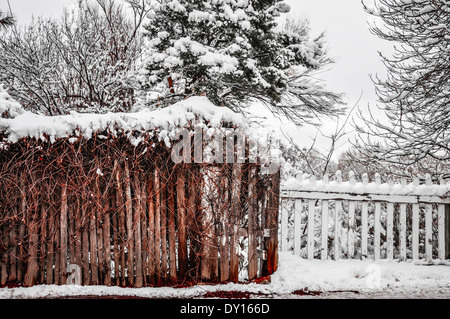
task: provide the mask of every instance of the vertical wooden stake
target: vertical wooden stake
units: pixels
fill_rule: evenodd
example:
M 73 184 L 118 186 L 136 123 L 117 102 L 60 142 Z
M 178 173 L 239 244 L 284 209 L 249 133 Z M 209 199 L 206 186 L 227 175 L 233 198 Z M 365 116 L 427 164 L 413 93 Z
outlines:
M 156 281 L 156 285 L 160 287 L 162 279 L 161 266 L 161 193 L 160 170 L 157 168 L 155 168 L 155 172 L 154 176 L 155 180 L 155 187 L 154 191 L 155 195 L 155 221 L 154 219 L 155 227 L 155 263 Z
M 301 228 L 301 215 L 303 207 L 301 199 L 295 199 L 294 206 L 294 255 L 299 256 L 300 256 L 301 252 L 301 239 L 302 235 Z M 282 216 L 282 222 L 287 222 Z M 283 230 L 287 227 L 282 226 L 282 230 Z M 282 248 L 286 245 L 282 243 Z M 288 236 L 286 235 L 281 238 Z M 283 210 L 282 213 L 283 215 Z
M 445 207 L 445 257 L 446 259 L 450 259 L 450 205 L 447 204 Z
M 127 259 L 128 282 L 132 287 L 134 284 L 134 245 L 133 216 L 132 206 L 131 187 L 130 174 L 127 160 L 125 160 L 124 178 L 125 186 L 125 190 L 126 202 L 125 200 L 126 220 L 127 240 L 126 242 L 128 258 Z
M 399 228 L 400 236 L 400 259 L 401 261 L 405 261 L 407 256 L 406 253 L 406 240 L 406 230 L 407 224 L 406 226 L 407 215 L 406 217 L 407 208 L 406 204 L 402 203 L 404 204 L 400 204 L 400 224 Z
M 322 203 L 322 219 L 321 224 L 322 228 L 321 235 L 321 259 L 323 260 L 327 260 L 328 258 L 328 223 L 329 205 L 329 201 L 327 200 L 323 200 Z
M 238 282 L 239 280 L 238 276 L 239 272 L 239 239 L 238 230 L 240 222 L 240 202 L 241 184 L 242 168 L 242 164 L 238 163 L 234 163 L 233 166 L 232 176 L 231 195 L 231 216 L 230 220 L 232 229 L 232 232 L 230 246 L 230 282 Z
M 257 182 L 256 168 L 252 166 L 249 172 L 249 184 L 248 195 L 249 201 L 248 224 L 248 279 L 251 280 L 255 279 L 257 276 L 257 239 L 256 235 L 257 225 L 257 205 L 256 180 Z
M 394 213 L 394 204 L 392 203 L 387 203 L 387 233 L 386 231 L 387 239 L 387 259 L 389 260 L 393 260 L 394 239 L 393 231 Z
M 156 247 L 155 238 L 155 210 L 154 205 L 155 201 L 154 178 L 154 174 L 151 172 L 147 178 L 147 197 L 148 219 L 148 265 L 149 283 L 154 285 L 155 279 L 155 270 L 156 264 L 159 264 L 159 258 L 157 261 L 155 255 L 156 248 L 159 252 L 159 247 Z
M 178 241 L 178 257 L 180 277 L 182 280 L 185 279 L 188 269 L 188 262 L 187 239 L 187 232 L 186 209 L 185 182 L 185 173 L 184 169 L 180 169 L 177 174 L 177 186 L 176 190 L 177 198 L 178 224 Z
M 134 191 L 135 205 L 135 209 L 134 214 L 136 223 L 135 238 L 135 243 L 136 265 L 136 280 L 135 287 L 139 288 L 143 287 L 143 275 L 142 252 L 142 245 L 141 238 L 142 240 L 141 227 L 142 205 L 142 193 L 140 187 L 140 181 L 137 172 L 135 172 Z
M 176 241 L 175 218 L 175 198 L 174 179 L 177 176 L 175 175 L 169 177 L 167 181 L 168 185 L 167 197 L 167 206 L 168 224 L 169 246 L 169 277 L 171 284 L 175 284 L 177 281 L 177 271 L 176 248 Z
M 68 222 L 67 217 L 68 219 L 67 195 L 67 181 L 62 185 L 61 196 L 61 200 L 60 223 L 60 229 L 61 251 L 61 269 L 60 267 L 61 274 L 61 278 L 60 283 L 64 286 L 67 282 L 67 272 L 68 274 L 67 265 L 68 261 L 67 259 L 68 253 L 68 249 L 67 245 L 68 241 Z

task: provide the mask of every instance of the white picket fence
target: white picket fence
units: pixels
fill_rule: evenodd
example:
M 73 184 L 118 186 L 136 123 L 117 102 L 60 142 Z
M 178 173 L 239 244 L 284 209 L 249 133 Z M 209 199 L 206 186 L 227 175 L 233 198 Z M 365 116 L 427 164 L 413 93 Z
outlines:
M 399 183 L 381 183 L 380 175 L 376 173 L 375 180 L 371 183 L 365 175 L 362 182 L 356 182 L 353 173 L 349 173 L 349 181 L 343 182 L 339 171 L 332 181 L 326 175 L 321 181 L 313 177 L 306 179 L 299 173 L 297 178 L 289 180 L 281 185 L 280 243 L 282 251 L 291 251 L 295 254 L 311 260 L 317 258 L 324 260 L 346 258 L 404 260 L 422 261 L 427 263 L 448 260 L 450 239 L 450 184 L 442 181 L 438 184 L 433 184 L 429 175 L 425 176 L 425 183 L 420 184 L 418 177 L 408 184 L 403 180 Z

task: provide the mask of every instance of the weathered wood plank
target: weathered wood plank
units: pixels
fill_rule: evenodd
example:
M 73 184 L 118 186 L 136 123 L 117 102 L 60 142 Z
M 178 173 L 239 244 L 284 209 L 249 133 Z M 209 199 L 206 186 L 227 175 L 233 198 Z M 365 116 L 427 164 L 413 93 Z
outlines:
M 128 284 L 132 286 L 134 285 L 135 268 L 134 257 L 134 237 L 133 216 L 132 203 L 130 174 L 128 162 L 129 161 L 125 160 L 124 174 L 125 194 L 125 200 L 126 222 L 126 228 L 127 238 L 126 242 L 127 254 L 127 274 Z
M 394 236 L 393 232 L 394 216 L 394 204 L 392 203 L 387 203 L 387 227 L 386 231 L 387 251 L 387 259 L 389 260 L 393 260 L 394 250 Z
M 328 258 L 328 223 L 329 205 L 329 201 L 327 200 L 323 200 L 322 203 L 321 234 L 321 260 L 327 260 Z
M 176 241 L 175 216 L 175 187 L 172 177 L 167 180 L 168 183 L 167 188 L 167 209 L 168 231 L 169 257 L 169 279 L 172 285 L 178 281 L 177 274 L 176 246 L 177 239 Z
M 315 222 L 315 200 L 309 200 L 308 203 L 308 216 L 307 237 L 307 256 L 308 260 L 313 260 L 314 258 L 315 238 L 314 234 Z
M 364 259 L 368 257 L 368 202 L 365 201 L 361 203 L 361 251 L 361 255 L 362 259 Z
M 438 208 L 438 216 L 437 220 L 438 236 L 438 258 L 442 261 L 446 259 L 445 252 L 445 205 L 439 203 Z
M 140 180 L 137 172 L 135 172 L 134 177 L 134 183 L 133 187 L 134 191 L 134 201 L 135 203 L 134 208 L 135 230 L 134 234 L 135 248 L 135 263 L 136 267 L 135 274 L 136 278 L 135 285 L 136 288 L 142 288 L 144 283 L 143 276 L 142 246 L 141 220 L 142 214 L 142 193 L 140 185 Z
M 335 217 L 334 244 L 334 260 L 339 260 L 341 251 L 340 242 L 341 223 L 340 216 L 341 218 L 343 208 L 342 207 L 342 201 L 340 200 L 336 200 L 335 203 Z
M 425 204 L 425 258 L 427 262 L 431 263 L 433 258 L 432 251 L 433 251 L 432 242 L 432 204 Z
M 278 268 L 278 234 L 277 234 L 279 215 L 280 193 L 280 178 L 281 180 L 280 169 L 276 173 L 271 175 L 270 189 L 266 190 L 269 192 L 268 197 L 268 207 L 266 219 L 266 229 L 268 229 L 270 233 L 270 237 L 265 237 L 264 241 L 264 245 L 266 249 L 267 254 L 267 258 L 264 269 L 263 276 L 272 275 Z
M 156 167 L 154 176 L 155 180 L 155 222 L 155 256 L 154 260 L 155 260 L 156 283 L 159 287 L 162 281 L 161 256 L 161 199 L 162 195 L 161 193 L 160 170 Z
M 374 259 L 378 261 L 381 257 L 381 207 L 381 203 L 379 202 L 375 202 L 374 224 Z
M 177 172 L 176 193 L 177 198 L 178 226 L 178 261 L 179 267 L 180 279 L 185 279 L 188 269 L 188 255 L 187 232 L 186 207 L 185 182 L 186 184 L 185 173 L 185 169 L 180 167 Z
M 238 282 L 239 264 L 239 242 L 238 231 L 240 219 L 240 202 L 241 184 L 242 168 L 242 164 L 238 163 L 234 163 L 232 169 L 231 192 L 231 222 L 232 232 L 230 246 L 230 282 Z
M 249 171 L 248 201 L 249 204 L 248 219 L 248 279 L 251 280 L 255 279 L 257 276 L 257 240 L 256 236 L 257 224 L 257 201 L 256 184 L 257 180 L 256 169 L 253 165 Z
M 413 204 L 412 207 L 412 214 L 413 212 L 412 219 L 412 247 L 413 261 L 415 261 L 419 260 L 419 213 L 420 211 L 419 204 Z
M 148 228 L 148 267 L 149 283 L 154 285 L 155 281 L 155 275 L 156 263 L 159 264 L 159 260 L 156 260 L 155 253 L 156 248 L 155 239 L 155 198 L 154 181 L 155 181 L 153 171 L 147 175 L 147 198 L 148 220 L 147 226 Z M 159 247 L 157 247 L 157 248 L 159 252 Z
M 355 216 L 355 208 L 356 202 L 352 201 L 351 200 L 348 204 L 349 209 L 348 214 L 349 218 L 348 223 L 348 232 L 347 236 L 348 252 L 348 258 L 354 258 L 355 254 L 355 235 L 356 231 Z
M 63 285 L 67 283 L 67 274 L 68 272 L 67 267 L 68 245 L 67 247 L 68 239 L 68 222 L 67 189 L 67 182 L 64 182 L 62 186 L 61 193 L 61 199 L 60 222 L 60 232 L 61 250 L 60 255 L 61 253 L 61 266 L 60 270 L 61 272 L 60 283 Z
M 301 218 L 302 214 L 303 204 L 301 199 L 296 199 L 294 202 L 294 255 L 299 256 L 301 255 L 301 242 L 302 238 L 301 225 Z M 287 245 L 286 243 L 282 243 L 282 247 Z M 287 231 L 287 224 L 286 227 L 285 231 Z M 286 236 L 282 236 L 287 238 L 287 233 Z M 287 223 L 286 219 L 284 223 Z
M 288 224 L 289 210 L 287 209 L 288 201 L 286 200 L 282 201 L 281 214 L 281 248 L 283 252 L 287 252 L 288 250 L 288 239 L 289 241 L 288 234 L 289 234 L 288 229 Z
M 407 205 L 405 204 L 400 204 L 400 222 L 399 229 L 400 235 L 399 233 L 400 243 L 400 260 L 404 262 L 407 258 L 407 239 L 406 235 L 407 223 Z

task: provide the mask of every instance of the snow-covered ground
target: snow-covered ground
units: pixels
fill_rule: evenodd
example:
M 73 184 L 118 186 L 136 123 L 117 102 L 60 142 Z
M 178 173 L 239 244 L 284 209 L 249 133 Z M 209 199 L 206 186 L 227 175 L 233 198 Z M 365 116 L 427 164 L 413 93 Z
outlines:
M 415 265 L 410 262 L 366 261 L 355 260 L 323 261 L 318 260 L 310 261 L 294 256 L 289 253 L 280 253 L 279 268 L 272 276 L 270 284 L 234 284 L 212 285 L 199 285 L 187 288 L 126 288 L 99 286 L 85 286 L 67 285 L 63 286 L 49 285 L 41 285 L 28 288 L 0 288 L 0 299 L 21 298 L 54 298 L 84 296 L 106 296 L 159 298 L 203 298 L 207 293 L 236 291 L 245 293 L 252 298 L 404 298 L 450 298 L 450 265 L 435 265 L 431 266 Z M 299 295 L 298 291 L 304 292 Z

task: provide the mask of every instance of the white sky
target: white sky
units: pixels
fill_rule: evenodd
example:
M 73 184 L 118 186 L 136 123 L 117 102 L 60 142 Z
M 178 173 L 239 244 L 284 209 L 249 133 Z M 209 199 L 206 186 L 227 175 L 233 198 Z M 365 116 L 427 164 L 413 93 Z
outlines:
M 285 0 L 291 7 L 291 15 L 294 17 L 298 16 L 309 20 L 312 34 L 316 35 L 325 32 L 329 55 L 334 59 L 335 63 L 330 70 L 320 75 L 331 89 L 345 94 L 349 109 L 353 107 L 362 93 L 359 104 L 364 110 L 370 102 L 370 108 L 375 108 L 376 98 L 373 85 L 368 74 L 378 74 L 384 77 L 385 70 L 377 51 L 389 53 L 392 46 L 388 43 L 371 34 L 368 29 L 367 22 L 370 18 L 364 11 L 360 0 Z M 64 7 L 77 1 L 75 0 L 9 0 L 12 10 L 16 17 L 19 24 L 29 23 L 33 15 L 56 18 L 60 17 Z M 289 125 L 283 125 L 286 133 L 293 136 L 298 141 L 300 145 L 308 147 L 311 142 L 310 136 L 314 136 L 318 132 L 313 128 L 304 128 L 300 130 Z M 327 134 L 332 133 L 336 127 L 336 122 L 326 121 L 321 131 Z M 326 152 L 328 148 L 327 139 L 318 139 L 318 145 Z M 0 0 L 0 10 L 8 11 L 8 0 Z M 338 144 L 343 146 L 337 151 L 343 152 L 348 145 L 345 138 Z M 348 127 L 349 132 L 352 127 Z

